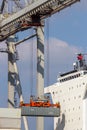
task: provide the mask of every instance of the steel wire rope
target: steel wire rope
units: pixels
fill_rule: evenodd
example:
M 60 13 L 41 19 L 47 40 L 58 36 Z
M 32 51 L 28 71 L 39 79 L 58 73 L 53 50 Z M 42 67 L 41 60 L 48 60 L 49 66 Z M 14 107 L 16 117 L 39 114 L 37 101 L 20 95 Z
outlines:
M 47 67 L 46 72 L 46 80 L 47 78 L 46 84 L 49 85 L 50 79 L 49 75 L 49 71 L 50 67 L 49 69 L 50 65 L 49 67 L 50 59 L 50 52 L 49 48 L 50 50 L 49 45 L 49 17 L 46 21 L 47 26 L 46 33 L 47 38 L 46 47 L 46 69 Z
M 34 72 L 33 67 L 33 57 L 34 59 L 33 52 L 34 48 L 33 47 L 33 37 L 31 40 L 31 61 L 30 59 L 31 63 L 30 67 L 31 69 L 31 80 L 30 93 L 32 97 L 33 93 L 33 86 L 34 88 L 33 80 L 34 76 L 33 78 L 33 70 Z M 31 30 L 31 35 L 33 35 L 33 27 Z

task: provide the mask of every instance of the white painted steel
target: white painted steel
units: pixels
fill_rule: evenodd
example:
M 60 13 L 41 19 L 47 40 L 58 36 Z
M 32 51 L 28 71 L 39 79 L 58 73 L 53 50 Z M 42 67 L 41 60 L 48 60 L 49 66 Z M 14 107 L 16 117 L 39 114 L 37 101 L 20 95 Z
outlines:
M 83 129 L 81 130 L 87 130 L 87 98 L 83 100 Z
M 9 128 L 6 129 L 2 128 L 4 129 L 1 128 L 0 130 L 22 130 L 20 129 L 7 129 Z
M 0 130 L 2 128 L 6 129 L 10 128 L 8 129 L 21 129 L 21 119 L 17 119 L 16 117 L 16 119 L 12 118 L 9 119 L 9 117 L 7 118 L 0 118 Z
M 53 84 L 53 85 L 46 88 L 44 90 L 45 93 L 51 93 L 52 98 L 53 102 L 53 103 L 60 102 L 61 108 L 61 113 L 59 118 L 54 118 L 54 130 L 87 130 L 87 115 L 86 117 L 87 111 L 87 95 L 86 97 L 85 94 L 87 90 L 86 91 L 87 83 L 87 74 L 85 75 L 81 75 L 81 76 L 64 82 L 60 83 Z M 84 98 L 85 95 L 85 99 Z
M 0 118 L 9 118 L 7 117 L 12 118 L 21 118 L 21 109 L 7 108 L 0 108 Z
M 17 80 L 17 89 L 19 96 L 20 100 L 21 101 L 19 102 L 24 101 L 22 93 L 22 88 L 21 87 L 19 78 Z M 23 116 L 24 126 L 25 126 L 25 130 L 30 130 L 28 128 L 28 124 L 27 117 Z M 19 75 L 16 62 L 14 62 L 14 70 L 15 72 L 18 76 L 19 77 Z
M 38 0 L 34 2 L 23 9 L 9 17 L 2 21 L 0 24 L 1 27 L 4 26 L 9 23 L 13 23 L 11 22 L 14 21 L 19 18 L 20 18 L 28 13 L 32 13 L 33 14 L 37 13 L 37 8 L 41 11 L 42 10 L 46 7 L 44 6 L 49 6 L 46 4 L 50 4 L 49 5 L 55 2 L 58 2 L 60 0 L 54 0 L 56 1 L 52 0 L 48 1 L 50 0 Z M 78 0 L 71 0 L 73 1 L 69 0 L 66 0 L 63 2 L 67 3 L 68 1 L 70 5 L 70 2 L 72 5 L 73 2 L 80 1 Z M 62 6 L 64 7 L 67 6 L 63 4 Z M 57 6 L 59 6 L 58 4 Z
M 4 17 L 0 22 L 0 41 L 1 41 L 5 40 L 8 36 L 12 35 L 20 31 L 23 31 L 22 28 L 21 22 L 25 20 L 29 20 L 27 21 L 31 23 L 30 24 L 34 21 L 32 21 L 32 16 L 34 15 L 38 16 L 36 15 L 40 16 L 40 18 L 41 20 L 46 18 L 63 9 L 77 2 L 78 1 L 80 0 L 65 0 L 61 2 L 60 1 L 60 0 L 38 0 L 34 2 L 31 3 L 33 4 L 28 4 L 27 7 L 26 7 L 18 12 L 15 13 L 11 15 L 7 18 Z M 30 25 L 25 29 L 28 29 L 33 26 L 31 25 Z
M 17 130 L 21 130 L 21 109 L 17 109 L 7 108 L 0 108 L 0 130 L 3 130 L 1 129 L 5 130 L 12 129 L 12 130 L 16 129 Z
M 10 36 L 8 40 L 8 46 L 7 46 L 9 51 L 8 54 L 8 106 L 9 108 L 13 108 L 14 106 L 14 86 L 15 78 L 13 74 L 14 74 L 14 70 L 13 61 L 14 60 L 13 57 L 15 50 L 14 44 L 13 39 L 14 41 L 14 36 Z
M 42 97 L 44 94 L 44 28 L 42 27 L 37 27 L 36 31 L 37 37 L 37 97 L 43 98 Z M 44 130 L 44 118 L 42 117 L 37 117 L 37 130 Z
M 13 67 L 10 69 L 14 70 L 14 73 L 18 76 L 14 77 L 16 78 L 16 87 L 19 97 L 20 101 L 23 101 L 22 88 L 20 82 L 19 74 L 18 71 L 16 62 L 15 55 L 16 50 L 15 47 L 15 43 L 10 41 L 8 43 L 9 47 L 8 45 L 9 48 L 7 49 L 11 52 L 9 53 L 12 53 L 14 57 L 15 58 L 11 60 L 13 61 L 15 62 L 13 62 L 11 67 Z M 28 124 L 27 117 L 24 117 L 23 115 L 24 127 L 25 125 L 25 130 L 28 130 Z M 9 94 L 10 99 L 13 100 L 11 92 L 12 92 L 12 89 L 11 91 Z M 14 82 L 13 80 L 11 81 L 10 82 L 12 82 L 13 81 Z M 14 37 L 13 38 L 14 40 Z M 10 39 L 9 38 L 9 40 L 10 40 Z M 11 61 L 10 60 L 10 62 L 11 62 Z M 9 71 L 10 71 L 10 70 L 9 69 Z M 15 83 L 13 83 L 13 84 L 14 84 Z M 10 87 L 10 84 L 9 85 Z M 9 89 L 9 91 L 10 91 L 10 90 Z

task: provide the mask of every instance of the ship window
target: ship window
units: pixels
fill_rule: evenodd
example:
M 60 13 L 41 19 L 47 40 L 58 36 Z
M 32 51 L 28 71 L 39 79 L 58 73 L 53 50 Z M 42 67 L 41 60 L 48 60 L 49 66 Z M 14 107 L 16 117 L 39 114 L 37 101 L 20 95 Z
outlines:
M 84 72 L 84 75 L 87 74 L 87 72 Z
M 85 83 L 82 84 L 85 85 Z
M 59 81 L 62 82 L 62 80 Z
M 81 95 L 79 95 L 78 98 L 81 98 Z
M 78 77 L 78 74 L 75 76 Z
M 74 112 L 74 107 L 73 110 Z
M 54 95 L 54 92 L 53 93 Z
M 62 83 L 64 81 L 62 78 Z
M 80 77 L 81 74 L 77 74 L 73 76 L 70 76 L 66 78 L 59 80 L 59 82 L 63 82 L 69 80 L 79 77 Z M 87 72 L 85 72 L 86 73 L 87 75 Z
M 80 105 L 79 108 L 80 110 Z
M 77 75 L 80 77 L 80 74 Z
M 76 78 L 76 74 L 74 77 Z
M 68 78 L 71 79 L 71 76 Z
M 80 121 L 80 116 L 79 119 Z
M 65 100 L 62 101 L 65 102 Z
M 73 98 L 76 99 L 76 97 Z
M 75 76 L 72 76 L 72 80 L 74 77 Z

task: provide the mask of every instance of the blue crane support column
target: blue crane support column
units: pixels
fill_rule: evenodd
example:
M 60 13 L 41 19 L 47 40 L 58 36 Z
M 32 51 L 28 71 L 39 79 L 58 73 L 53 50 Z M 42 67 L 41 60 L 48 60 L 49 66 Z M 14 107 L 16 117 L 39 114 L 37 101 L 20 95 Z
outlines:
M 43 98 L 44 92 L 44 28 L 42 27 L 37 27 L 36 31 L 37 35 L 37 95 L 39 98 Z M 43 117 L 37 117 L 37 130 L 44 130 L 44 121 Z

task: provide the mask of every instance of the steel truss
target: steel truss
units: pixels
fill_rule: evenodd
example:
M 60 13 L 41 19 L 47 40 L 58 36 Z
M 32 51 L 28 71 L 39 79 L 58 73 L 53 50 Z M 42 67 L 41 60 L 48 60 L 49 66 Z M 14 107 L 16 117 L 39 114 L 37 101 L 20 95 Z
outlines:
M 25 29 L 24 27 L 24 30 L 29 28 L 33 26 L 38 26 L 42 25 L 38 23 L 41 21 L 38 21 L 38 19 L 41 20 L 46 18 L 59 11 L 60 11 L 65 8 L 73 4 L 78 1 L 81 1 L 79 0 L 63 0 L 65 1 L 61 0 L 37 0 L 37 1 L 29 5 L 23 9 L 9 17 L 1 21 L 0 26 L 0 41 L 3 41 L 4 40 L 9 36 L 16 33 L 17 32 L 22 30 L 22 26 L 20 26 L 20 23 L 24 21 L 24 20 L 27 21 L 28 21 L 28 25 Z

